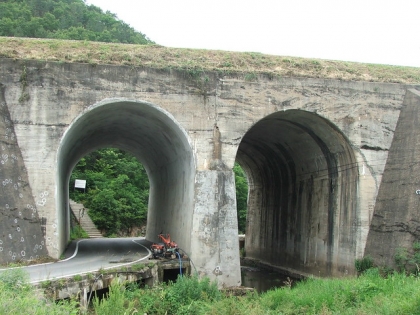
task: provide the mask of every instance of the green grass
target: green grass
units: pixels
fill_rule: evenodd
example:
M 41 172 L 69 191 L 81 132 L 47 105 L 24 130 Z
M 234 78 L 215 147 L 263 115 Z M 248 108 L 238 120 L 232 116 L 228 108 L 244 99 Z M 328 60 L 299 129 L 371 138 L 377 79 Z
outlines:
M 71 229 L 70 235 L 70 239 L 73 240 L 84 238 L 89 238 L 89 236 L 87 233 L 81 226 L 77 225 Z
M 365 64 L 352 62 L 266 55 L 252 52 L 235 52 L 193 49 L 170 48 L 157 45 L 137 45 L 64 40 L 0 37 L 0 58 L 8 58 L 26 60 L 36 60 L 75 63 L 126 65 L 134 67 L 146 67 L 168 71 L 174 70 L 181 70 L 189 75 L 206 77 L 210 71 L 223 75 L 232 73 L 241 75 L 247 80 L 253 81 L 260 75 L 265 75 L 270 78 L 293 77 L 304 77 L 377 82 L 384 82 L 414 84 L 420 84 L 420 68 L 373 64 Z
M 65 315 L 78 314 L 76 303 L 71 301 L 69 302 L 57 303 L 46 299 L 36 292 L 32 286 L 28 284 L 28 275 L 21 269 L 11 269 L 0 274 L 0 314 L 5 315 L 25 314 L 32 315 L 43 315 L 47 314 L 52 315 Z
M 90 314 L 104 315 L 135 314 L 197 315 L 202 314 L 219 315 L 239 315 L 280 314 L 284 315 L 311 314 L 322 314 L 363 315 L 378 314 L 393 315 L 420 314 L 420 279 L 413 275 L 409 276 L 403 273 L 394 273 L 384 277 L 379 273 L 378 269 L 369 269 L 358 277 L 353 277 L 337 279 L 309 279 L 302 281 L 291 287 L 280 288 L 260 294 L 254 292 L 243 296 L 235 296 L 222 294 L 217 288 L 216 284 L 205 278 L 200 280 L 196 277 L 186 277 L 178 278 L 177 282 L 168 284 L 161 284 L 151 288 L 139 289 L 133 284 L 127 286 L 123 283 L 113 282 L 107 298 L 101 300 L 95 299 Z M 27 284 L 27 276 L 20 269 L 14 269 L 0 275 L 0 314 L 79 314 L 74 302 L 58 304 L 49 301 L 36 295 L 32 287 Z
M 160 285 L 154 288 L 129 291 L 125 290 L 122 296 L 119 291 L 120 306 L 125 303 L 132 302 L 128 314 L 136 310 L 141 314 L 239 314 L 330 314 L 363 314 L 420 314 L 420 283 L 417 277 L 398 273 L 392 274 L 385 278 L 380 275 L 377 269 L 371 269 L 357 278 L 333 279 L 310 279 L 301 282 L 292 288 L 286 287 L 266 292 L 262 294 L 252 293 L 245 296 L 223 296 L 208 279 L 201 281 L 193 277 L 179 278 L 177 282 L 169 285 Z M 105 311 L 101 307 L 101 312 Z
M 266 310 L 275 311 L 279 311 L 283 314 L 385 314 L 420 314 L 420 283 L 418 278 L 399 273 L 392 274 L 385 278 L 380 275 L 377 269 L 370 269 L 358 278 L 334 279 L 312 279 L 299 283 L 292 290 L 284 289 L 279 289 L 265 293 L 261 297 L 261 304 Z
M 420 283 L 417 277 L 398 273 L 392 274 L 385 278 L 380 275 L 377 269 L 371 269 L 357 278 L 333 279 L 310 279 L 301 282 L 292 288 L 287 287 L 274 290 L 261 294 L 254 293 L 238 297 L 221 295 L 212 283 L 207 280 L 201 281 L 193 277 L 179 278 L 175 284 L 163 285 L 153 288 L 125 292 L 125 303 L 133 302 L 129 311 L 136 310 L 140 313 L 155 314 L 284 314 L 367 314 L 420 314 Z

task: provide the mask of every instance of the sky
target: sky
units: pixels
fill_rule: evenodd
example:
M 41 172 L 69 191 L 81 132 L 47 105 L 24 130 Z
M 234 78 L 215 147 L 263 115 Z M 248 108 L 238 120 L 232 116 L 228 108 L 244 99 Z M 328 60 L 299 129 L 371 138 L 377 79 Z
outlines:
M 191 48 L 232 51 L 253 52 L 274 55 L 395 65 L 420 67 L 420 0 L 414 0 L 246 0 L 103 0 L 86 0 L 86 4 L 92 4 L 101 8 L 104 12 L 109 11 L 117 15 L 117 17 L 158 44 L 168 47 Z

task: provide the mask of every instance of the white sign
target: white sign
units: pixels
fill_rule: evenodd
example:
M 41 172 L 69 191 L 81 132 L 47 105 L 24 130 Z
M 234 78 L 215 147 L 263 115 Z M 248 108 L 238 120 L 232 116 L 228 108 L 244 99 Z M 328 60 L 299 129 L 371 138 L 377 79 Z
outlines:
M 75 182 L 75 188 L 80 188 L 85 189 L 86 187 L 86 180 L 82 180 L 76 179 Z

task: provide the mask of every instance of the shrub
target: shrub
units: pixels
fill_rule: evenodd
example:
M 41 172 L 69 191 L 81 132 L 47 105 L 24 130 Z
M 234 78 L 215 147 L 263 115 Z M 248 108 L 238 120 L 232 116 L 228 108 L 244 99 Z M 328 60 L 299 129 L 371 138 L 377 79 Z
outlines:
M 369 256 L 366 256 L 361 259 L 356 259 L 355 262 L 355 267 L 358 273 L 360 274 L 374 267 L 373 259 Z
M 415 274 L 419 274 L 420 258 L 420 242 L 416 242 L 413 243 L 411 250 L 401 247 L 396 249 L 396 252 L 394 256 L 394 260 L 399 272 L 403 272 Z
M 188 305 L 193 301 L 205 300 L 210 302 L 221 299 L 221 294 L 215 282 L 211 282 L 209 278 L 198 279 L 198 276 L 178 276 L 178 280 L 169 287 L 168 297 L 173 298 L 180 304 Z

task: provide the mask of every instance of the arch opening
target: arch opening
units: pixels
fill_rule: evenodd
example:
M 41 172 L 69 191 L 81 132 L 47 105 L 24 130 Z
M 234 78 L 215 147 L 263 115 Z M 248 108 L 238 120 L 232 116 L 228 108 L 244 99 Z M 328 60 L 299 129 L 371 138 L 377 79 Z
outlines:
M 152 104 L 145 102 L 121 99 L 109 99 L 94 105 L 90 107 L 74 121 L 63 136 L 59 147 L 57 165 L 57 181 L 58 185 L 57 198 L 57 230 L 59 242 L 59 253 L 64 250 L 69 238 L 70 219 L 69 208 L 69 181 L 72 170 L 78 161 L 85 155 L 100 148 L 111 147 L 120 149 L 129 152 L 141 162 L 146 170 L 150 183 L 146 238 L 152 241 L 157 241 L 157 235 L 161 232 L 170 233 L 185 250 L 190 250 L 190 235 L 193 204 L 195 166 L 194 157 L 189 140 L 185 132 L 170 114 Z
M 320 275 L 340 275 L 354 272 L 354 262 L 356 250 L 358 209 L 358 168 L 354 153 L 348 140 L 332 123 L 316 114 L 300 110 L 289 110 L 271 114 L 258 122 L 245 134 L 239 146 L 236 159 L 247 174 L 249 189 L 245 248 L 247 257 L 254 258 L 287 270 Z

